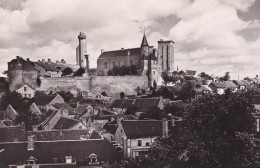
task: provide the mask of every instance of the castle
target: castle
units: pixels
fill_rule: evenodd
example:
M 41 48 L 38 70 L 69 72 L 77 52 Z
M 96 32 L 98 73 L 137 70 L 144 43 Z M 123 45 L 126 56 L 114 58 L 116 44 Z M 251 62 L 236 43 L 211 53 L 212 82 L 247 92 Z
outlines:
M 105 51 L 102 49 L 97 61 L 97 69 L 93 72 L 90 73 L 89 64 L 89 56 L 87 53 L 87 44 L 86 35 L 81 32 L 78 37 L 79 43 L 76 49 L 76 65 L 66 64 L 65 60 L 53 62 L 49 58 L 46 62 L 44 59 L 34 62 L 27 58 L 26 60 L 18 56 L 8 63 L 9 89 L 11 91 L 23 90 L 23 94 L 27 97 L 25 85 L 32 90 L 49 91 L 47 90 L 59 91 L 63 90 L 66 91 L 70 91 L 75 95 L 84 93 L 85 95 L 89 96 L 94 93 L 98 93 L 105 91 L 112 96 L 118 96 L 120 92 L 124 91 L 127 94 L 135 94 L 137 88 L 146 89 L 155 81 L 158 85 L 162 84 L 161 72 L 166 71 L 173 71 L 174 67 L 174 42 L 170 41 L 158 40 L 158 49 L 157 49 L 149 45 L 145 34 L 144 33 L 140 47 L 136 48 L 124 49 L 112 51 Z M 136 66 L 135 67 L 138 73 L 134 75 L 116 76 L 107 76 L 109 71 L 116 67 L 123 67 L 121 66 L 130 67 Z M 84 68 L 86 73 L 83 77 L 62 76 L 62 71 L 69 66 L 75 72 L 79 67 Z

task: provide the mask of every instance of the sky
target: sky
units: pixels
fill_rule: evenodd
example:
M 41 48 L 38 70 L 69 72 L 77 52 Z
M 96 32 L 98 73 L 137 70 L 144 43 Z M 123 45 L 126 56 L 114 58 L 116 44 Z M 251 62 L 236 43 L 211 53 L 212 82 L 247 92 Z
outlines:
M 223 76 L 226 71 L 230 72 L 232 79 L 237 79 L 249 76 L 254 77 L 260 73 L 260 0 L 141 0 L 32 0 L 0 0 L 0 76 L 2 76 L 2 72 L 7 69 L 7 63 L 17 56 L 21 56 L 35 61 L 49 58 L 53 61 L 65 59 L 67 63 L 76 64 L 76 47 L 78 43 L 77 37 L 80 31 L 86 33 L 87 37 L 87 51 L 90 56 L 90 67 L 96 67 L 96 61 L 102 48 L 106 51 L 111 50 L 116 50 L 122 48 L 131 48 L 140 46 L 145 27 L 148 44 L 158 48 L 157 42 L 161 39 L 168 40 L 173 40 L 175 43 L 175 69 L 184 70 L 196 70 L 198 73 L 203 72 L 217 76 Z

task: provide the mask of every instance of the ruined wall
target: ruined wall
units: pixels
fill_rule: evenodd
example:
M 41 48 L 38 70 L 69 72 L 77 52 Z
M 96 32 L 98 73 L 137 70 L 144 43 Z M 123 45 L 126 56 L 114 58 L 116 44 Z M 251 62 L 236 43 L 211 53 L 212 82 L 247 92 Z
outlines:
M 96 77 L 91 77 L 91 90 L 100 92 L 105 91 L 110 95 L 108 96 L 119 97 L 119 93 L 123 91 L 126 95 L 136 94 L 138 86 L 139 86 L 140 89 L 144 89 L 148 88 L 148 80 L 147 76 L 94 76 Z

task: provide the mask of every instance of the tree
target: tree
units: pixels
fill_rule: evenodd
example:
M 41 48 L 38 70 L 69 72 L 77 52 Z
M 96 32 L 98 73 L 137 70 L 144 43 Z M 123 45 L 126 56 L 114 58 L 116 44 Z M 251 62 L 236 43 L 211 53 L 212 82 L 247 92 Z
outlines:
M 4 109 L 6 109 L 9 104 L 15 109 L 17 110 L 19 109 L 20 111 L 25 110 L 29 107 L 30 103 L 31 102 L 27 100 L 29 99 L 23 98 L 21 94 L 17 92 L 13 92 L 7 91 L 3 97 L 1 99 L 1 103 Z
M 85 74 L 85 69 L 81 67 L 74 73 L 73 77 L 74 76 L 78 76 L 79 77 L 83 76 L 84 72 Z
M 15 120 L 15 124 L 21 124 L 23 122 L 25 123 L 25 127 L 27 131 L 31 131 L 32 130 L 32 126 L 37 124 L 38 120 L 37 115 L 28 110 L 25 111 L 22 112 L 21 111 Z
M 58 92 L 57 92 L 64 100 L 66 103 L 69 103 L 72 99 L 74 97 L 72 93 L 70 92 L 60 91 Z
M 121 93 L 120 91 L 120 99 L 124 99 L 125 95 L 126 94 L 122 91 Z
M 183 126 L 176 130 L 173 135 L 166 139 L 161 139 L 156 142 L 151 149 L 148 157 L 152 160 L 160 160 L 168 164 L 172 167 L 183 167 L 194 168 L 198 167 L 209 168 L 213 167 L 226 168 L 236 167 L 240 168 L 245 167 L 250 168 L 259 167 L 260 163 L 260 152 L 257 146 L 260 141 L 255 132 L 254 125 L 254 118 L 252 114 L 254 111 L 254 107 L 252 104 L 252 93 L 231 93 L 228 95 L 205 95 L 193 101 L 184 117 L 184 121 Z
M 229 81 L 230 79 L 230 77 L 229 72 L 226 72 L 224 76 L 219 78 L 220 81 Z
M 164 110 L 166 114 L 170 114 L 174 116 L 183 117 L 183 110 L 184 112 L 183 107 L 178 106 L 175 104 L 167 104 L 164 108 Z
M 191 100 L 191 98 L 195 97 L 195 88 L 194 84 L 190 81 L 188 81 L 184 83 L 182 87 L 181 91 L 179 95 L 179 99 L 180 99 L 186 102 L 187 100 Z
M 72 74 L 73 72 L 73 71 L 70 67 L 66 67 L 66 68 L 62 70 L 62 76 L 67 76 Z

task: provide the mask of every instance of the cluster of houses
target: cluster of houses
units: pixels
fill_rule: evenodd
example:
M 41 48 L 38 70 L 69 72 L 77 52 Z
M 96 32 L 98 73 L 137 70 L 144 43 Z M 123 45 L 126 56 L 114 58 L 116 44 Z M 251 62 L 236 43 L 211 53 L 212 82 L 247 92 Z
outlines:
M 47 95 L 43 95 L 36 96 L 28 109 L 24 111 L 20 111 L 14 108 L 10 105 L 5 109 L 0 110 L 0 160 L 4 163 L 16 167 L 42 167 L 46 166 L 75 167 L 80 165 L 101 167 L 106 164 L 116 161 L 120 161 L 124 157 L 130 157 L 134 158 L 147 155 L 148 150 L 157 138 L 162 137 L 167 137 L 171 129 L 177 125 L 180 120 L 174 120 L 171 118 L 160 120 L 149 119 L 143 120 L 137 120 L 141 113 L 146 113 L 153 108 L 163 109 L 166 103 L 163 99 L 157 98 L 116 99 L 108 106 L 94 105 L 90 103 L 81 104 L 77 103 L 76 107 L 71 107 L 59 94 Z M 26 130 L 25 123 L 15 124 L 15 119 L 22 113 L 30 112 L 37 118 L 30 130 Z M 126 114 L 127 109 L 131 108 L 134 104 L 136 108 L 136 115 Z

